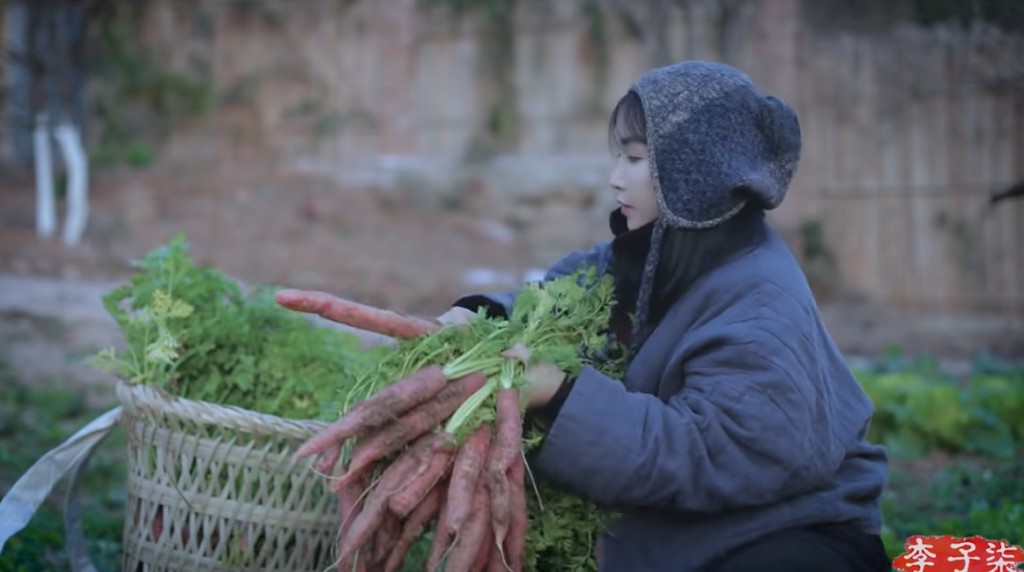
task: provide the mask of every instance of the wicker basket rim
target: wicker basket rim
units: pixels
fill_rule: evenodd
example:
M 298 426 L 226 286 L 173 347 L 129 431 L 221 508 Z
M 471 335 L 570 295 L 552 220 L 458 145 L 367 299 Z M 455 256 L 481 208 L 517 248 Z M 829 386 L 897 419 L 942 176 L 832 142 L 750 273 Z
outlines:
M 171 416 L 194 422 L 217 425 L 241 431 L 281 435 L 297 439 L 307 439 L 325 427 L 327 423 L 316 420 L 294 420 L 249 410 L 240 407 L 193 400 L 172 395 L 157 387 L 131 383 L 119 379 L 116 388 L 116 394 L 126 413 L 133 414 Z

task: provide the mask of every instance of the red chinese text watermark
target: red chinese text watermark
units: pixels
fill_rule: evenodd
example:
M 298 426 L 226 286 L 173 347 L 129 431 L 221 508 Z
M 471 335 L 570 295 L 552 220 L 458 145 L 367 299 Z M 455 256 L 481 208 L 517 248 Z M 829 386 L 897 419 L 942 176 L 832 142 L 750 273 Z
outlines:
M 991 540 L 977 536 L 966 538 L 961 538 L 950 536 L 924 536 L 916 535 L 910 537 L 904 544 L 904 552 L 893 561 L 893 567 L 902 572 L 1018 572 L 1018 565 L 1024 561 L 1024 550 L 1003 540 Z

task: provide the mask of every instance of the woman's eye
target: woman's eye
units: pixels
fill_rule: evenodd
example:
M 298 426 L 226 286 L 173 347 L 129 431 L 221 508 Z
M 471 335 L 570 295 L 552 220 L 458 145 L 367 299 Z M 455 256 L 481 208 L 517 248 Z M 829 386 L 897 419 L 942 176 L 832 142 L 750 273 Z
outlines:
M 630 163 L 638 163 L 644 159 L 642 157 L 632 156 L 628 156 L 627 158 Z

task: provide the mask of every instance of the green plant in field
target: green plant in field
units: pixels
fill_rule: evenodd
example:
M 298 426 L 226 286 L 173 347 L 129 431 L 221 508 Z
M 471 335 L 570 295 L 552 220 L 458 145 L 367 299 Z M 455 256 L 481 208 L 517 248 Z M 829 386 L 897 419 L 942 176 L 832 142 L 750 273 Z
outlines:
M 991 539 L 1002 539 L 1017 545 L 1024 545 L 1024 463 L 1019 459 L 1008 461 L 994 461 L 990 459 L 960 460 L 938 468 L 924 485 L 907 478 L 898 468 L 894 481 L 884 494 L 882 502 L 884 517 L 883 539 L 891 557 L 902 552 L 904 539 L 914 534 L 966 536 L 978 535 Z
M 87 391 L 81 387 L 36 381 L 29 383 L 17 378 L 13 370 L 0 360 L 0 496 L 36 461 L 39 455 L 57 445 L 73 432 L 102 412 L 90 406 Z M 117 431 L 93 454 L 81 485 L 82 524 L 90 556 L 100 570 L 115 570 L 120 562 L 122 529 L 124 525 L 124 487 L 125 461 L 124 436 Z M 33 571 L 68 569 L 59 491 L 54 495 L 43 504 L 26 528 L 9 539 L 0 555 L 0 571 Z
M 1011 459 L 1024 445 L 1024 391 L 1024 369 L 1007 368 L 999 372 L 976 370 L 963 385 L 940 371 L 935 363 L 927 360 L 900 364 L 891 358 L 888 364 L 872 370 L 856 372 L 857 378 L 872 399 L 876 409 L 870 432 L 872 439 L 884 444 L 898 457 L 917 457 L 936 450 L 952 453 L 976 453 Z
M 894 352 L 875 367 L 857 372 L 857 377 L 874 402 L 876 412 L 869 432 L 872 439 L 887 446 L 893 459 L 890 480 L 883 495 L 884 528 L 881 534 L 891 558 L 903 552 L 904 539 L 914 534 L 968 536 L 978 535 L 1024 545 L 1024 434 L 1024 368 L 980 359 L 967 379 L 959 381 L 941 370 L 933 359 L 908 360 Z M 907 461 L 914 459 L 931 463 L 933 472 L 924 484 L 907 472 Z M 932 462 L 934 454 L 955 455 L 952 462 Z

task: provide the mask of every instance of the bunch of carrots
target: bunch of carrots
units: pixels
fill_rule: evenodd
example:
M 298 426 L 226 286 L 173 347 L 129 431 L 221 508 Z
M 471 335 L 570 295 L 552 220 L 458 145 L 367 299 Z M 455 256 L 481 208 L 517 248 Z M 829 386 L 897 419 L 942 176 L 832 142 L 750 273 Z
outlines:
M 482 316 L 458 328 L 441 328 L 435 323 L 333 297 L 325 293 L 284 290 L 277 293 L 277 303 L 290 309 L 314 313 L 354 327 L 395 337 L 398 343 L 376 355 L 343 389 L 337 405 L 340 417 L 299 447 L 296 457 L 317 456 L 316 469 L 325 475 L 338 499 L 341 519 L 336 559 L 339 571 L 401 570 L 411 547 L 430 533 L 430 549 L 424 566 L 431 572 L 523 571 L 529 525 L 525 452 L 532 446 L 524 435 L 523 374 L 529 362 L 551 360 L 571 374 L 590 362 L 586 356 L 607 346 L 605 334 L 611 302 L 611 283 L 596 278 L 592 269 L 565 278 L 528 285 L 519 293 L 508 319 L 492 319 Z

